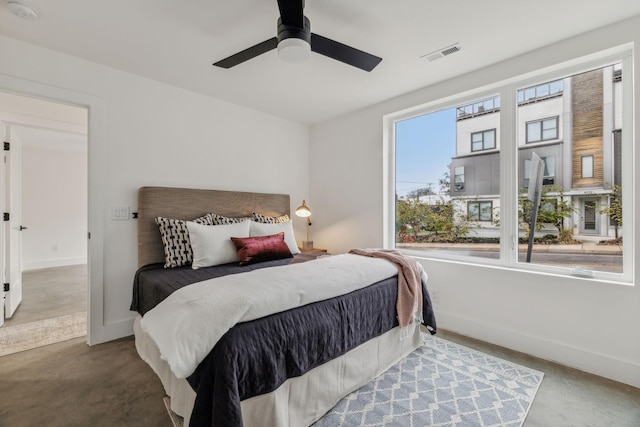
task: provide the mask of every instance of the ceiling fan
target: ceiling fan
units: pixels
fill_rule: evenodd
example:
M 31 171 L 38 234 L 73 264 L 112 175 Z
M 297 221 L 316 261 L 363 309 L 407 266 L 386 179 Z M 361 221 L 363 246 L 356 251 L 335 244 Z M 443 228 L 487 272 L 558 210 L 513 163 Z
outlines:
M 304 14 L 304 0 L 277 0 L 280 13 L 277 28 L 277 37 L 273 37 L 219 61 L 212 65 L 227 69 L 277 48 L 279 57 L 286 62 L 302 62 L 308 57 L 311 51 L 315 52 L 369 72 L 379 64 L 382 58 L 376 56 L 338 42 L 311 32 L 309 19 Z

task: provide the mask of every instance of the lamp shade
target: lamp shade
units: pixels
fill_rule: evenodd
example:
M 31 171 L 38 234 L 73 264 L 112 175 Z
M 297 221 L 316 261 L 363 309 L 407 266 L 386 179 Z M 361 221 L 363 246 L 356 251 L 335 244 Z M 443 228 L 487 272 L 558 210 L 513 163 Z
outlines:
M 310 210 L 307 206 L 305 200 L 303 200 L 302 205 L 301 205 L 295 210 L 295 214 L 300 217 L 308 217 L 312 214 Z

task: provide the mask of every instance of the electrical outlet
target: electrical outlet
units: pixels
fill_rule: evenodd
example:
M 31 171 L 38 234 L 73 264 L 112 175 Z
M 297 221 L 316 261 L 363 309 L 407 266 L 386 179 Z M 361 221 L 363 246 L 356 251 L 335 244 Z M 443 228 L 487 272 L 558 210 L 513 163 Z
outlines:
M 431 301 L 435 304 L 440 302 L 440 298 L 439 289 L 429 289 L 429 293 L 431 298 Z

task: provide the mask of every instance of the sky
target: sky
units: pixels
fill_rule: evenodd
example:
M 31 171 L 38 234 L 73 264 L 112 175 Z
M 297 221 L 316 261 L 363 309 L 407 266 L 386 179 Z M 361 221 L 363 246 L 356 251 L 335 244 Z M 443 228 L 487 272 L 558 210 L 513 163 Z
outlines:
M 455 154 L 456 132 L 455 108 L 447 109 L 405 120 L 396 123 L 396 190 L 399 196 L 404 196 L 409 192 L 417 189 L 427 187 L 431 182 L 433 190 L 437 193 L 441 190 L 438 182 L 448 170 L 448 166 Z

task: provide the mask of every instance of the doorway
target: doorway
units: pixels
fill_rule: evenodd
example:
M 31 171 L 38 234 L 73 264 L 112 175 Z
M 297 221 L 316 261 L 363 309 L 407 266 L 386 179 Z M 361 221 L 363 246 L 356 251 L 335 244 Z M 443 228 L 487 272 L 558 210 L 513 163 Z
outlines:
M 19 172 L 20 185 L 2 180 L 3 190 L 18 194 L 19 210 L 15 204 L 10 208 L 19 216 L 10 228 L 19 228 L 19 244 L 5 248 L 5 259 L 16 259 L 21 280 L 22 299 L 0 328 L 1 355 L 62 341 L 87 334 L 87 305 L 89 286 L 87 262 L 87 216 L 88 207 L 87 194 L 88 172 L 87 109 L 23 96 L 0 92 L 0 120 L 7 130 L 11 146 L 8 153 L 12 169 Z
M 600 216 L 598 210 L 599 202 L 599 198 L 585 198 L 581 200 L 581 215 L 580 228 L 581 234 L 590 235 L 600 235 L 600 230 L 599 222 Z

